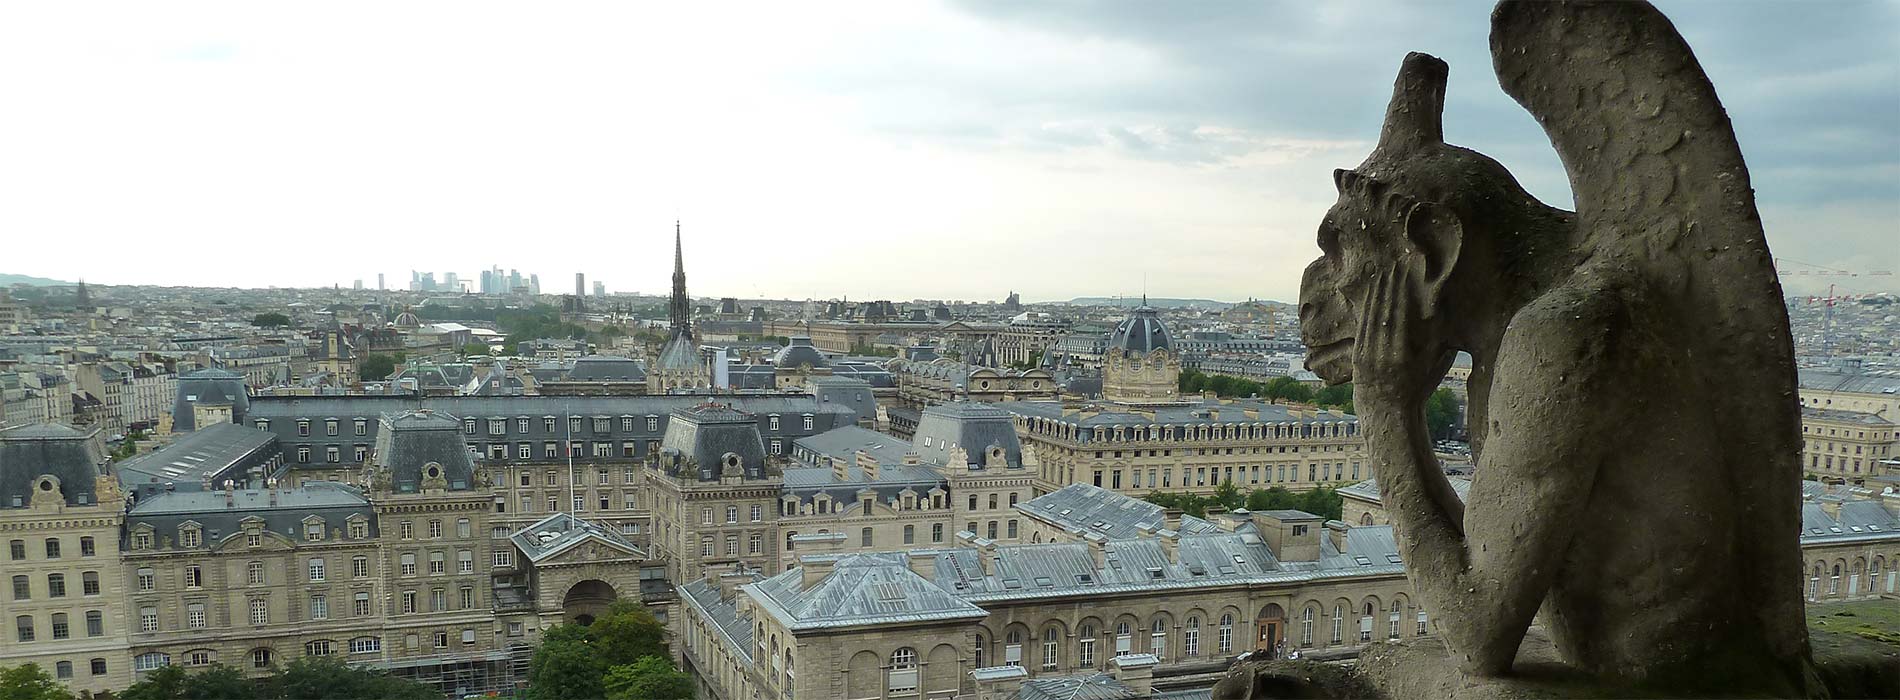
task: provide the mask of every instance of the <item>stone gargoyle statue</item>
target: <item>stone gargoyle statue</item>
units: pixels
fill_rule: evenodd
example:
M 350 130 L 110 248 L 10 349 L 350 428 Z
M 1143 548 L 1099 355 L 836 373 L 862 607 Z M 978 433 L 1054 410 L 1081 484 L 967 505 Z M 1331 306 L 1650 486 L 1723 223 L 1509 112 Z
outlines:
M 1577 211 L 1546 207 L 1490 157 L 1443 142 L 1442 121 L 1448 65 L 1417 52 L 1404 59 L 1376 148 L 1358 168 L 1334 172 L 1339 197 L 1318 228 L 1322 256 L 1304 272 L 1299 312 L 1310 368 L 1329 383 L 1354 382 L 1356 405 L 1412 584 L 1461 671 L 1469 677 L 1506 676 L 1537 613 L 1568 665 L 1606 681 L 1658 688 L 1800 695 L 1814 688 L 1799 574 L 1799 417 L 1788 319 L 1739 145 L 1710 81 L 1671 22 L 1646 2 L 1505 2 L 1492 13 L 1491 53 L 1500 84 L 1544 127 L 1568 174 Z M 1434 457 L 1422 408 L 1460 350 L 1470 354 L 1468 421 L 1477 467 L 1467 501 L 1451 490 Z

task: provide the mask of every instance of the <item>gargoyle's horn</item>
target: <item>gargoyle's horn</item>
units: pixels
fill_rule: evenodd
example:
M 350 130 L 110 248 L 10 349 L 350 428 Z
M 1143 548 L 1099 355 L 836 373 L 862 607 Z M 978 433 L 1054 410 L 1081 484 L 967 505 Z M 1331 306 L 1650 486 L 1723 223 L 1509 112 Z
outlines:
M 1442 119 L 1449 66 L 1443 61 L 1428 54 L 1413 52 L 1407 55 L 1401 67 L 1387 111 L 1378 146 L 1380 150 L 1406 150 L 1424 144 L 1443 143 Z

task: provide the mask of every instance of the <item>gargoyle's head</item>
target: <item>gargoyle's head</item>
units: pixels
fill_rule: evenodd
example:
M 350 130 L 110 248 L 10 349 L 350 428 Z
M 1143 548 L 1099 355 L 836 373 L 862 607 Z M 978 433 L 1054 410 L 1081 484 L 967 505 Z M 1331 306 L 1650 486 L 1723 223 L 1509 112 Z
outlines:
M 1416 307 L 1429 316 L 1440 304 L 1445 284 L 1459 256 L 1464 230 L 1455 212 L 1435 203 L 1443 192 L 1456 188 L 1457 173 L 1473 155 L 1501 171 L 1502 167 L 1472 152 L 1443 144 L 1441 119 L 1447 66 L 1437 58 L 1415 53 L 1408 56 L 1400 72 L 1378 147 L 1359 169 L 1334 171 L 1338 199 L 1319 226 L 1318 242 L 1323 254 L 1305 269 L 1299 309 L 1303 340 L 1309 351 L 1306 366 L 1331 385 L 1352 380 L 1354 343 L 1362 319 L 1379 301 L 1369 297 L 1380 277 L 1399 276 L 1398 293 L 1415 295 Z

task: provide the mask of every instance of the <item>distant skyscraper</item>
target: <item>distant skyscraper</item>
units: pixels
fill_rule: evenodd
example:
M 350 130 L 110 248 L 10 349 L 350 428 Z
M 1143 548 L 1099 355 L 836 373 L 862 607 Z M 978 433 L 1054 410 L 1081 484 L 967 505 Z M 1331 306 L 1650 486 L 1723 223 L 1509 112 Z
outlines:
M 515 289 L 523 286 L 523 280 L 518 270 L 509 269 L 507 291 L 511 292 Z
M 575 287 L 574 295 L 577 297 L 582 297 L 586 295 L 585 273 L 581 272 L 575 272 Z
M 355 290 L 359 290 L 363 289 L 363 282 L 360 278 L 354 280 L 353 287 Z
M 603 282 L 598 280 L 593 283 L 593 295 L 596 297 L 605 297 L 606 295 L 604 284 Z
M 443 286 L 449 291 L 458 293 L 462 291 L 461 284 L 458 274 L 454 272 L 445 272 Z
M 386 290 L 384 273 L 378 273 L 377 278 L 377 290 Z
M 531 274 L 529 277 L 529 289 L 531 294 L 537 295 L 541 293 L 541 288 L 539 283 L 538 274 Z

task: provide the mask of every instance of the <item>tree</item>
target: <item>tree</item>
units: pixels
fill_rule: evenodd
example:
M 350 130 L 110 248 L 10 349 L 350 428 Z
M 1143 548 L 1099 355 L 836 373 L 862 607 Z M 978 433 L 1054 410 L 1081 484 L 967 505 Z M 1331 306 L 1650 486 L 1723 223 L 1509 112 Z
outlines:
M 631 664 L 614 666 L 608 672 L 604 680 L 607 700 L 689 700 L 694 697 L 694 682 L 690 675 L 678 669 L 664 656 L 648 656 Z
M 1353 386 L 1350 382 L 1342 384 L 1324 387 L 1315 392 L 1313 398 L 1314 403 L 1323 407 L 1336 408 L 1348 413 L 1354 413 L 1353 392 Z
M 184 689 L 188 680 L 188 675 L 182 667 L 168 665 L 148 672 L 140 679 L 122 692 L 118 697 L 122 700 L 179 700 L 184 697 Z
M 564 627 L 577 627 L 570 625 L 562 625 L 551 629 L 535 652 L 530 662 L 529 681 L 529 697 L 533 700 L 591 700 L 604 697 L 606 693 L 603 680 L 609 665 L 586 640 L 584 628 L 557 634 Z M 572 636 L 577 632 L 580 638 Z
M 1331 487 L 1320 487 L 1298 495 L 1299 501 L 1298 509 L 1331 520 L 1337 520 L 1342 517 L 1343 507 L 1343 498 Z
M 290 325 L 290 319 L 284 314 L 277 312 L 268 312 L 255 315 L 252 321 L 253 325 L 257 327 L 284 327 Z
M 1460 409 L 1457 398 L 1449 388 L 1438 388 L 1426 401 L 1426 415 L 1428 428 L 1434 439 L 1447 439 L 1451 433 L 1451 429 L 1456 422 Z
M 285 666 L 264 683 L 266 690 L 260 697 L 302 700 L 359 700 L 365 698 L 396 700 L 442 700 L 442 694 L 430 687 L 417 682 L 392 677 L 381 671 L 351 667 L 330 657 L 303 657 Z
M 0 700 L 72 700 L 72 694 L 37 664 L 29 663 L 0 671 Z
M 366 380 L 372 381 L 385 379 L 394 373 L 396 365 L 401 361 L 399 356 L 377 353 L 371 353 L 364 358 L 359 366 L 359 376 Z
M 490 354 L 490 349 L 486 344 L 478 342 L 470 342 L 461 347 L 461 354 L 465 356 L 485 356 Z
M 1255 489 L 1248 495 L 1245 505 L 1248 510 L 1253 511 L 1293 509 L 1298 509 L 1298 496 L 1282 486 L 1274 486 L 1267 489 Z
M 258 698 L 258 685 L 236 668 L 221 664 L 214 664 L 209 669 L 189 674 L 181 700 L 252 700 Z
M 626 600 L 618 600 L 611 605 L 605 614 L 597 618 L 587 629 L 587 637 L 603 660 L 610 666 L 628 665 L 647 657 L 669 657 L 664 626 L 642 604 Z
M 1225 480 L 1215 487 L 1213 499 L 1216 503 L 1229 510 L 1239 509 L 1244 504 L 1244 498 L 1240 493 L 1238 487 L 1230 480 Z

